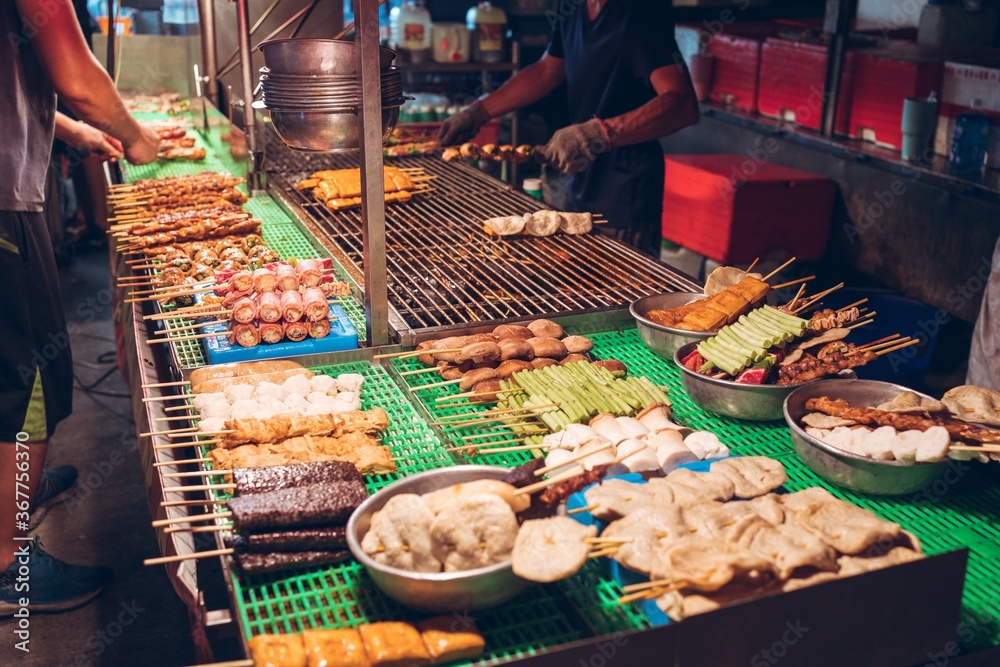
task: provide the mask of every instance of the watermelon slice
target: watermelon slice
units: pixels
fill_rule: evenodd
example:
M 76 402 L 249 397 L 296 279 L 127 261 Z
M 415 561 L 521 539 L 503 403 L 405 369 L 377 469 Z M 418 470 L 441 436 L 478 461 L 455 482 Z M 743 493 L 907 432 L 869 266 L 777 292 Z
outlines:
M 734 381 L 738 383 L 759 385 L 764 384 L 769 372 L 763 368 L 750 368 L 741 373 Z
M 687 368 L 695 372 L 698 372 L 700 367 L 705 364 L 705 360 L 697 350 L 695 350 L 682 359 L 682 364 Z

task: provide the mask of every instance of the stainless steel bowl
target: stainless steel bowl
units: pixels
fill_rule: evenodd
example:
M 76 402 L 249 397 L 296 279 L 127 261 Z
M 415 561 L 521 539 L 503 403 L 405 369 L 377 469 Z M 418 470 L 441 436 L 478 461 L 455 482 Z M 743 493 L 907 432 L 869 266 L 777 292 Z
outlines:
M 785 385 L 761 385 L 743 384 L 728 380 L 717 379 L 692 371 L 684 366 L 681 360 L 696 349 L 698 342 L 683 345 L 674 353 L 674 360 L 681 371 L 682 382 L 685 390 L 696 404 L 709 411 L 726 416 L 744 420 L 761 421 L 777 420 L 782 418 L 785 398 L 796 389 L 808 383 Z
M 675 292 L 644 297 L 634 302 L 630 307 L 630 312 L 635 319 L 640 337 L 644 344 L 652 351 L 663 358 L 669 360 L 678 348 L 691 342 L 704 340 L 715 334 L 708 332 L 696 332 L 660 325 L 646 317 L 650 311 L 655 310 L 678 308 L 698 299 L 705 298 L 704 293 L 684 292 Z
M 356 509 L 347 524 L 347 537 L 348 547 L 354 556 L 366 569 L 377 587 L 393 599 L 407 606 L 433 612 L 472 611 L 496 606 L 513 598 L 528 586 L 529 582 L 514 575 L 510 561 L 470 571 L 448 573 L 417 573 L 381 565 L 364 553 L 360 547 L 361 540 L 370 527 L 371 516 L 385 505 L 392 496 L 407 493 L 423 494 L 459 483 L 482 479 L 501 479 L 510 469 L 487 466 L 456 466 L 425 472 L 404 478 L 377 492 Z
M 304 38 L 276 39 L 261 42 L 258 46 L 264 57 L 265 64 L 271 72 L 306 75 L 340 74 L 338 75 L 357 74 L 358 59 L 354 41 Z M 381 46 L 380 51 L 380 69 L 385 70 L 391 66 L 397 54 L 392 50 Z
M 805 407 L 806 400 L 823 396 L 846 399 L 853 407 L 873 407 L 892 399 L 902 392 L 912 390 L 899 385 L 879 381 L 834 379 L 814 382 L 798 388 L 786 397 L 783 408 L 784 417 L 790 428 L 793 442 L 798 455 L 813 472 L 830 482 L 855 491 L 876 495 L 900 495 L 914 493 L 935 481 L 948 467 L 948 461 L 907 465 L 894 461 L 878 461 L 850 453 L 827 444 L 806 433 L 800 424 L 801 418 L 808 412 Z
M 360 124 L 359 117 L 355 109 L 342 109 L 315 111 L 284 110 L 272 108 L 268 110 L 273 128 L 283 142 L 290 147 L 297 150 L 324 153 L 348 152 L 359 149 L 360 144 Z M 399 106 L 383 107 L 382 116 L 383 142 L 387 140 L 396 126 L 399 116 Z M 255 102 L 255 108 L 267 108 Z

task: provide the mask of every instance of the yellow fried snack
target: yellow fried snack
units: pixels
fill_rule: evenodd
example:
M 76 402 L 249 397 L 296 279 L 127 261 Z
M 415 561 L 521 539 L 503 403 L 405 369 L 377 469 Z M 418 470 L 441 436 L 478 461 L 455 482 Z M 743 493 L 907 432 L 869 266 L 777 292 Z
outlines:
M 302 637 L 308 661 L 308 667 L 371 667 L 365 648 L 364 643 L 358 630 L 353 628 L 344 629 L 314 630 L 303 630 Z
M 485 648 L 485 641 L 470 620 L 453 616 L 440 616 L 427 619 L 417 624 L 417 628 L 420 632 L 425 646 L 431 658 L 431 664 L 436 665 L 444 664 L 460 660 L 476 658 L 482 654 Z
M 430 663 L 430 656 L 418 631 L 410 624 L 399 622 L 382 622 L 362 625 L 358 628 L 363 640 L 372 667 L 421 667 Z
M 302 639 L 300 635 L 273 635 L 263 634 L 251 638 L 248 643 L 254 663 L 254 667 L 307 667 L 306 656 Z

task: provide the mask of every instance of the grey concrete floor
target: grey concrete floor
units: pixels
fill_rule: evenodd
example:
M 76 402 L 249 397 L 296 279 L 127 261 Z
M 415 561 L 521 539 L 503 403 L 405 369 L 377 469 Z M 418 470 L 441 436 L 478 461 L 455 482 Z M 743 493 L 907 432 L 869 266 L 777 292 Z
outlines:
M 33 667 L 175 667 L 194 663 L 187 611 L 174 592 L 163 567 L 144 567 L 141 560 L 158 554 L 135 443 L 129 399 L 86 392 L 79 388 L 96 382 L 107 372 L 115 369 L 107 255 L 92 251 L 79 255 L 59 272 L 77 379 L 72 417 L 61 423 L 50 444 L 47 466 L 76 465 L 81 477 L 67 502 L 53 507 L 37 531 L 45 550 L 58 558 L 77 564 L 102 564 L 113 568 L 116 574 L 110 587 L 87 606 L 61 614 L 30 616 L 30 654 L 13 649 L 13 621 L 0 619 L 0 665 L 29 665 Z M 93 389 L 119 395 L 127 393 L 125 381 L 116 369 Z

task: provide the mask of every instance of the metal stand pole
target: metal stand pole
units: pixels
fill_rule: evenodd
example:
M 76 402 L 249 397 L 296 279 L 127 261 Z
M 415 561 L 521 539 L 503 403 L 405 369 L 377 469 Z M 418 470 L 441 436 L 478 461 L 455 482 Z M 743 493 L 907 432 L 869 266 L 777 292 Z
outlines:
M 236 0 L 237 10 L 237 28 L 239 44 L 241 78 L 243 102 L 244 126 L 250 162 L 248 169 L 247 182 L 248 190 L 253 194 L 264 192 L 265 188 L 263 164 L 263 150 L 258 145 L 255 111 L 252 106 L 254 95 L 253 68 L 250 41 L 250 29 L 248 0 Z
M 821 131 L 824 136 L 833 136 L 836 124 L 836 117 L 841 91 L 841 82 L 850 29 L 850 21 L 856 6 L 856 0 L 827 0 L 824 27 L 824 31 L 831 35 L 831 39 L 828 54 L 824 99 L 823 103 Z
M 387 290 L 384 187 L 382 141 L 382 112 L 378 4 L 377 0 L 361 0 L 355 4 L 356 43 L 362 95 L 359 121 L 363 129 L 360 148 L 364 266 L 364 289 L 367 341 L 370 346 L 386 345 L 389 341 Z
M 200 37 L 202 56 L 202 69 L 201 73 L 203 88 L 206 97 L 218 108 L 219 94 L 216 76 L 218 67 L 217 62 L 216 34 L 213 0 L 199 0 Z

